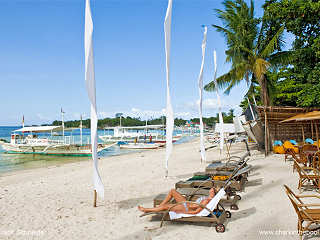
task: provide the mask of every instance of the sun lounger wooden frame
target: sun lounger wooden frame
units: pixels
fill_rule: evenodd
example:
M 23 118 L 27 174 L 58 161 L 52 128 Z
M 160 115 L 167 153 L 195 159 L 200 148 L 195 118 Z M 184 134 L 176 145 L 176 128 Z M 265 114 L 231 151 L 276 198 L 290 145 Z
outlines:
M 312 182 L 314 186 L 316 186 L 319 191 L 320 189 L 320 172 L 318 169 L 311 167 L 300 166 L 298 162 L 294 159 L 294 162 L 295 168 L 297 171 L 299 175 L 299 179 L 298 188 L 301 192 L 301 188 L 303 187 L 305 182 Z
M 221 233 L 225 231 L 225 228 L 224 223 L 227 218 L 231 218 L 231 214 L 230 212 L 225 210 L 223 206 L 219 203 L 214 211 L 212 211 L 205 206 L 201 204 L 195 202 L 189 201 L 182 201 L 184 202 L 175 203 L 171 208 L 166 211 L 156 212 L 145 213 L 139 216 L 141 217 L 151 215 L 159 215 L 161 216 L 161 220 L 160 227 L 162 227 L 164 221 L 185 222 L 203 222 L 212 223 L 212 226 L 215 226 L 216 231 Z M 211 213 L 209 215 L 204 217 L 202 216 L 183 217 L 178 219 L 175 219 L 171 220 L 169 214 L 172 208 L 176 206 L 185 203 L 189 203 L 196 204 L 207 210 L 207 211 Z M 222 214 L 218 217 L 213 213 L 218 210 Z
M 292 191 L 288 186 L 284 185 L 286 193 L 296 212 L 298 216 L 298 225 L 297 225 L 299 236 L 300 234 L 300 239 L 302 239 L 303 233 L 307 231 L 313 231 L 317 229 L 313 228 L 313 229 L 310 228 L 312 224 L 320 224 L 320 204 L 306 204 L 300 199 L 305 198 L 316 198 L 320 200 L 320 195 L 295 195 Z M 303 226 L 303 224 L 305 221 L 307 225 Z M 319 207 L 315 209 L 313 207 Z
M 215 186 L 214 182 L 210 180 L 206 181 L 195 181 L 189 184 L 189 186 L 183 183 L 187 183 L 185 182 L 177 182 L 175 186 L 177 191 L 186 196 L 187 199 L 192 201 L 196 199 L 201 196 L 207 196 L 209 192 L 209 189 Z M 230 206 L 231 211 L 232 210 L 237 210 L 239 209 L 237 203 L 241 198 L 241 196 L 236 194 L 230 187 L 225 188 L 226 194 L 226 198 L 224 198 L 220 200 L 221 204 Z M 222 184 L 219 186 L 221 187 L 224 185 Z

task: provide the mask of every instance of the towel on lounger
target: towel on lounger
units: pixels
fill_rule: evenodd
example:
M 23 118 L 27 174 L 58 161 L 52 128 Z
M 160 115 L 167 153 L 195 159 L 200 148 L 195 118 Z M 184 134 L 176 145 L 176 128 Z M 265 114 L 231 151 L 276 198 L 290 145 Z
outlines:
M 202 209 L 199 213 L 195 215 L 193 214 L 178 213 L 171 211 L 169 212 L 170 218 L 171 220 L 178 219 L 184 217 L 202 216 L 207 216 L 211 213 L 206 209 Z M 219 190 L 219 191 L 214 197 L 214 198 L 210 200 L 210 202 L 205 206 L 212 211 L 216 208 L 218 204 L 222 197 L 226 194 L 224 189 L 223 188 Z

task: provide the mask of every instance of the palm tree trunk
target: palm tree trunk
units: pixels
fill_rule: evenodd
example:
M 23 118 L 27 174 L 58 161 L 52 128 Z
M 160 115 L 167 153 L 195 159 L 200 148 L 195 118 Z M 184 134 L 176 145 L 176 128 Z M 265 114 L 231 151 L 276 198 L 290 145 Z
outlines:
M 270 106 L 270 98 L 268 92 L 267 84 L 267 80 L 264 74 L 260 77 L 259 81 L 260 89 L 261 98 L 264 105 L 265 106 Z

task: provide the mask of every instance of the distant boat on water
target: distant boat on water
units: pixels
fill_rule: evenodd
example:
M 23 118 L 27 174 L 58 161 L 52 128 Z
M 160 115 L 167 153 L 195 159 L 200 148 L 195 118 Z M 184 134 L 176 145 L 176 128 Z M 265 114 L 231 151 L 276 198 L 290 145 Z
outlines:
M 139 143 L 144 143 L 148 142 L 153 143 L 165 143 L 166 141 L 166 136 L 159 131 L 163 130 L 164 133 L 165 131 L 165 125 L 147 125 L 143 126 L 139 126 L 125 127 L 119 126 L 115 127 L 105 128 L 107 130 L 113 130 L 113 135 L 111 134 L 106 134 L 98 137 L 104 142 L 107 143 L 117 143 L 121 142 L 132 143 L 134 142 Z M 176 135 L 178 136 L 174 136 L 172 141 L 175 142 L 181 138 L 181 135 Z
M 5 151 L 10 154 L 38 154 L 53 155 L 76 156 L 92 156 L 91 148 L 91 144 L 82 144 L 82 140 L 78 143 L 74 143 L 70 136 L 64 136 L 64 132 L 65 130 L 63 126 L 38 126 L 36 127 L 24 127 L 20 129 L 13 131 L 11 135 L 10 142 L 7 142 L 3 140 L 0 140 L 0 143 Z M 112 146 L 116 144 L 109 143 L 111 144 L 99 144 L 98 148 L 98 152 L 99 152 Z M 64 131 L 62 136 L 56 133 L 62 130 Z M 49 136 L 43 136 L 46 132 Z

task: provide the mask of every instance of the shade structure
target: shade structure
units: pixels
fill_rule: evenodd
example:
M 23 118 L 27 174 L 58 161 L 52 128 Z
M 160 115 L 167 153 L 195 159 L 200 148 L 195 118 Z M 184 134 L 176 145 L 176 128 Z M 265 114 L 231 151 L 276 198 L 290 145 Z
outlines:
M 36 126 L 34 127 L 24 127 L 20 129 L 15 130 L 14 132 L 31 132 L 36 133 L 45 132 L 49 132 L 54 131 L 54 132 L 63 130 L 61 126 Z
M 302 121 L 315 120 L 320 119 L 320 111 L 313 111 L 311 112 L 299 114 L 284 120 L 279 123 L 282 123 L 292 121 Z

